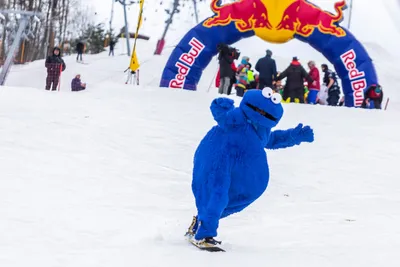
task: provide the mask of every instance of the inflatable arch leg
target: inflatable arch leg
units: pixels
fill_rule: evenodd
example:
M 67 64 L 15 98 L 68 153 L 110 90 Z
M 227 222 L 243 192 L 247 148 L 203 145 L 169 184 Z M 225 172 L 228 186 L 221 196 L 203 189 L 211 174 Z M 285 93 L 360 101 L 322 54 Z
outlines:
M 188 32 L 172 52 L 163 72 L 159 86 L 164 87 L 178 88 L 190 90 L 196 90 L 203 71 L 217 53 L 217 44 L 222 43 L 230 45 L 244 38 L 248 38 L 255 35 L 268 42 L 279 43 L 285 43 L 295 38 L 307 43 L 326 57 L 334 67 L 342 83 L 342 90 L 345 96 L 345 107 L 360 107 L 364 99 L 364 92 L 370 85 L 378 83 L 376 72 L 371 59 L 362 45 L 347 29 L 340 27 L 339 23 L 343 20 L 343 11 L 346 7 L 345 1 L 339 2 L 335 4 L 336 15 L 323 10 L 306 0 L 242 0 L 221 6 L 217 4 L 219 0 L 212 0 L 211 7 L 215 15 L 205 20 Z

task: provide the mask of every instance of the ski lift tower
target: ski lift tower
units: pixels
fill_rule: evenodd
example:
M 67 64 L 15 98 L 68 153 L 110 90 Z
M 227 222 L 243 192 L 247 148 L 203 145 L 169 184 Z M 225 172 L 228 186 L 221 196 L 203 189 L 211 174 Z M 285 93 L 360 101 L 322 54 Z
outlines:
M 129 40 L 130 42 L 130 37 L 128 25 L 127 13 L 126 9 L 128 5 L 129 6 L 136 3 L 139 3 L 139 1 L 136 2 L 131 0 L 115 0 L 115 2 L 119 2 L 123 7 L 124 11 L 125 29 L 125 36 L 127 44 L 127 52 L 128 56 L 131 56 L 130 45 Z
M 36 22 L 40 22 L 39 17 L 42 17 L 42 14 L 40 13 L 29 11 L 5 10 L 0 10 L 0 17 L 4 17 L 4 14 L 15 14 L 19 22 L 19 27 L 15 37 L 12 45 L 8 52 L 7 57 L 0 74 L 0 86 L 4 86 L 6 79 L 15 57 L 15 55 L 19 48 L 22 38 L 28 39 L 33 36 L 33 32 L 25 32 L 29 24 L 29 20 L 32 16 Z

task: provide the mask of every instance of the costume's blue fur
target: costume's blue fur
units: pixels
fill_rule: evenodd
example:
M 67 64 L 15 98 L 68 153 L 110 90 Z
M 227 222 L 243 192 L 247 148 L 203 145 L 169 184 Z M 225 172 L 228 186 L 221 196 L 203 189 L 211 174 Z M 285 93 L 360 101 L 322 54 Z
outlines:
M 199 240 L 204 238 L 217 236 L 217 230 L 220 219 L 242 210 L 261 196 L 267 187 L 269 179 L 269 171 L 267 159 L 264 148 L 271 149 L 287 148 L 305 142 L 313 142 L 314 138 L 313 130 L 308 126 L 299 125 L 294 129 L 272 131 L 271 129 L 277 125 L 283 114 L 283 108 L 280 102 L 281 98 L 279 94 L 274 93 L 269 87 L 263 90 L 251 90 L 246 92 L 238 108 L 234 108 L 234 101 L 227 98 L 216 98 L 211 105 L 211 112 L 218 125 L 213 127 L 203 139 L 195 152 L 192 187 L 196 202 L 199 225 L 195 238 Z M 261 115 L 255 108 L 265 111 L 271 115 Z

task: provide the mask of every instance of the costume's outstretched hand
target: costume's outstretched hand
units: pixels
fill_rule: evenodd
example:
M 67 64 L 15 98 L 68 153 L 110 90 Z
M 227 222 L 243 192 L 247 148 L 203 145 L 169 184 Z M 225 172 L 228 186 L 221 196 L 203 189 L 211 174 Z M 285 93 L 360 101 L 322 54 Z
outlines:
M 309 126 L 303 126 L 302 122 L 291 131 L 291 137 L 295 140 L 296 144 L 299 144 L 303 142 L 308 142 L 310 143 L 314 141 L 314 134 L 313 129 Z
M 213 116 L 215 120 L 219 125 L 223 127 L 225 125 L 226 119 L 228 112 L 234 109 L 234 101 L 231 99 L 222 97 L 213 100 L 211 105 L 210 108 Z

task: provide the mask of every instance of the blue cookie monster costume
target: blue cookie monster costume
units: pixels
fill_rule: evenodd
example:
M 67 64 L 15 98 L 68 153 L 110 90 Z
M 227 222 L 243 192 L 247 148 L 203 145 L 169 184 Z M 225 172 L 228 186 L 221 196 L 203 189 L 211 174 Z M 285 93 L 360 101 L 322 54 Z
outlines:
M 241 211 L 261 196 L 268 186 L 269 178 L 269 168 L 265 149 L 278 149 L 291 147 L 304 142 L 314 142 L 314 131 L 308 126 L 299 125 L 294 129 L 271 131 L 278 123 L 284 114 L 280 94 L 273 92 L 271 88 L 266 88 L 262 90 L 250 90 L 245 93 L 239 107 L 235 107 L 233 99 L 225 98 L 218 98 L 213 101 L 210 108 L 213 116 L 218 125 L 214 126 L 201 141 L 195 153 L 194 160 L 192 187 L 198 213 L 194 217 L 187 234 L 199 242 L 206 242 L 212 245 L 221 242 L 215 240 L 220 219 Z

